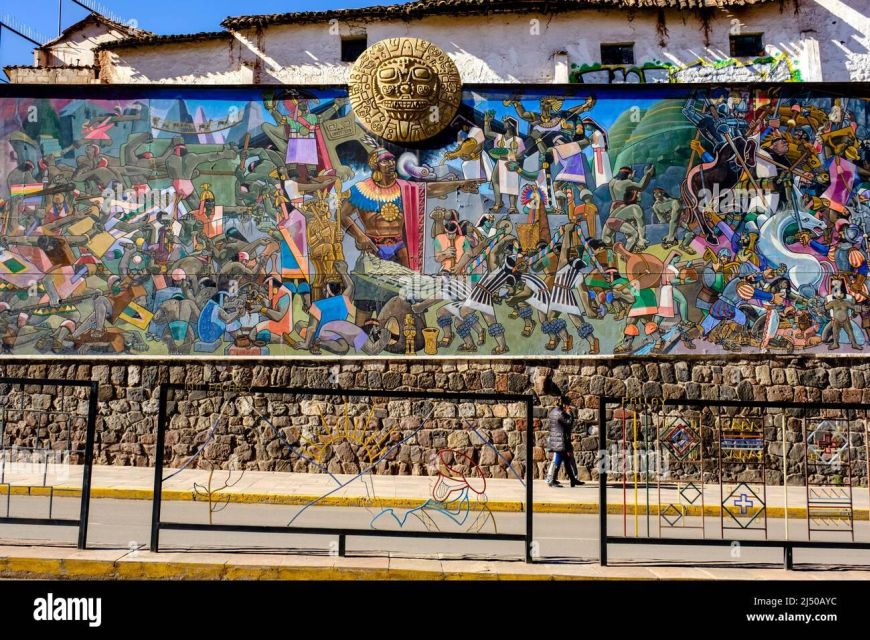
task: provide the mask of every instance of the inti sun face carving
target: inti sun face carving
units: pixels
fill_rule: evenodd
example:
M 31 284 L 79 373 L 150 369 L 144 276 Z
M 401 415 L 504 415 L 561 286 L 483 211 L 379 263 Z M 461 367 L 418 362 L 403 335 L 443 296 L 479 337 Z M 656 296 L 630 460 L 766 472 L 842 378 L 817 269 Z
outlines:
M 424 140 L 437 134 L 449 124 L 456 113 L 461 97 L 461 83 L 458 70 L 452 60 L 441 50 L 429 42 L 412 38 L 396 38 L 378 42 L 363 53 L 354 65 L 350 78 L 350 100 L 356 115 L 368 130 L 392 142 L 411 142 Z

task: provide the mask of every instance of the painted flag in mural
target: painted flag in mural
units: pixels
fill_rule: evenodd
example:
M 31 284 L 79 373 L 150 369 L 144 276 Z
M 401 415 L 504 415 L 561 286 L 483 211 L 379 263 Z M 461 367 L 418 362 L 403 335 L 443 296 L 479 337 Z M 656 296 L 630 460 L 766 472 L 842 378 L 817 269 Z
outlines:
M 22 245 L 14 248 L 14 251 L 17 256 L 27 261 L 31 266 L 30 270 L 31 275 L 37 275 L 40 277 L 44 273 L 52 269 L 54 265 L 50 257 L 41 249 L 37 247 Z
M 828 168 L 831 182 L 827 190 L 823 193 L 823 197 L 829 199 L 831 208 L 837 211 L 845 211 L 845 206 L 851 197 L 852 188 L 857 172 L 856 166 L 851 162 L 843 158 L 835 157 L 830 162 Z
M 119 314 L 119 318 L 143 330 L 147 328 L 154 315 L 153 313 L 134 302 L 130 302 L 124 310 Z
M 0 249 L 0 280 L 3 280 L 19 288 L 24 288 L 30 286 L 33 282 L 42 278 L 42 272 L 33 264 L 21 255 L 5 249 Z
M 44 183 L 38 182 L 36 183 L 14 184 L 10 185 L 10 192 L 13 197 L 26 197 L 42 192 L 45 186 Z
M 210 218 L 205 211 L 204 202 L 200 202 L 200 207 L 191 211 L 194 218 L 203 224 L 203 233 L 209 238 L 214 238 L 224 232 L 223 205 L 215 205 L 212 214 Z M 179 206 L 184 207 L 184 202 L 181 202 Z
M 578 142 L 572 142 L 570 143 L 558 145 L 553 147 L 553 157 L 555 161 L 561 164 L 561 171 L 555 176 L 555 180 L 562 181 L 585 184 L 587 180 L 586 176 L 585 157 Z
M 303 215 L 296 209 L 292 208 L 287 219 L 282 222 L 278 229 L 281 235 L 281 274 L 283 279 L 288 280 L 298 278 L 308 279 L 308 253 L 306 229 L 306 222 Z

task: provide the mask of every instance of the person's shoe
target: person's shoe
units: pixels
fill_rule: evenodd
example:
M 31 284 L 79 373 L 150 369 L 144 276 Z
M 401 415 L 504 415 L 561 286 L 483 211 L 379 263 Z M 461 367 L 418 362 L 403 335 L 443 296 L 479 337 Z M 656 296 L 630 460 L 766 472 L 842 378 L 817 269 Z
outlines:
M 548 486 L 557 488 L 561 488 L 563 485 L 557 480 L 552 480 L 554 481 L 547 482 Z
M 600 347 L 599 339 L 597 337 L 593 337 L 589 352 L 590 355 L 594 355 L 599 353 Z
M 576 480 L 572 479 L 569 486 L 573 487 L 582 485 L 586 485 L 584 481 Z

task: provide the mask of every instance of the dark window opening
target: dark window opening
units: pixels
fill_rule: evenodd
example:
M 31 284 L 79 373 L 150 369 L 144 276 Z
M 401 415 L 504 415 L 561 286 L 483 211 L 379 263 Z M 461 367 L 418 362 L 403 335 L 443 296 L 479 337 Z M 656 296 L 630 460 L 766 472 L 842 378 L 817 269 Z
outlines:
M 358 58 L 367 48 L 367 37 L 352 37 L 350 38 L 342 38 L 341 43 L 341 60 L 344 62 L 355 62 Z
M 763 34 L 740 34 L 740 35 L 730 35 L 730 53 L 731 57 L 754 57 L 763 56 L 765 52 L 762 38 Z
M 601 63 L 604 65 L 619 65 L 634 64 L 634 43 L 616 43 L 614 44 L 601 44 Z

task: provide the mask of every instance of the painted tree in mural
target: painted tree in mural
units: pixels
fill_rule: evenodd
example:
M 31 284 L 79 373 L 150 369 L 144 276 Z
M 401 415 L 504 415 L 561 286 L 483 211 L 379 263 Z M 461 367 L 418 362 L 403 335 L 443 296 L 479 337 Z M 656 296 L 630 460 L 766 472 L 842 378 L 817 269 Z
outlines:
M 870 225 L 870 134 L 866 99 L 787 89 L 676 88 L 666 87 L 561 88 L 558 96 L 520 88 L 515 95 L 468 91 L 448 129 L 423 145 L 397 146 L 363 131 L 342 90 L 282 90 L 265 94 L 253 90 L 143 89 L 139 96 L 118 98 L 102 90 L 72 98 L 0 97 L 0 332 L 4 354 L 310 355 L 643 354 L 706 352 L 861 350 L 868 338 L 867 235 Z

